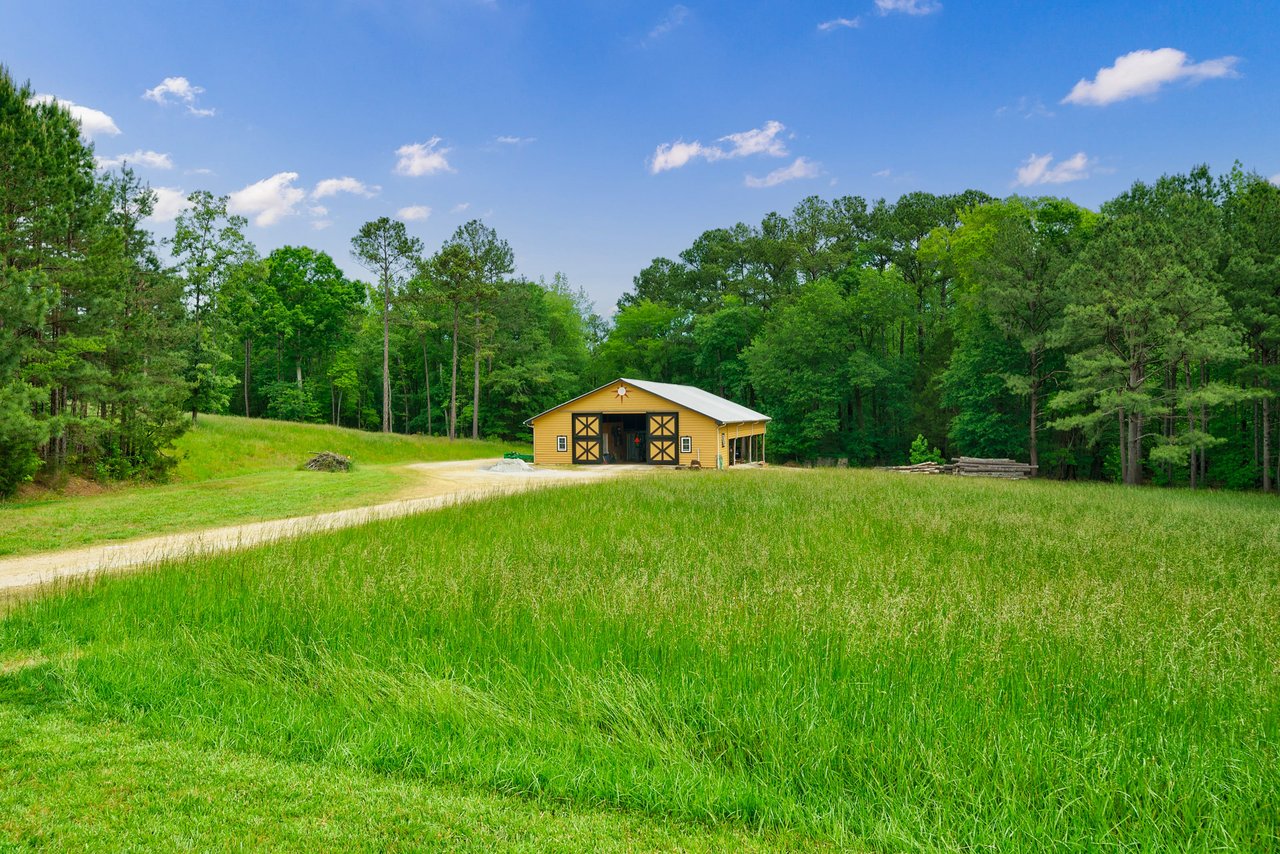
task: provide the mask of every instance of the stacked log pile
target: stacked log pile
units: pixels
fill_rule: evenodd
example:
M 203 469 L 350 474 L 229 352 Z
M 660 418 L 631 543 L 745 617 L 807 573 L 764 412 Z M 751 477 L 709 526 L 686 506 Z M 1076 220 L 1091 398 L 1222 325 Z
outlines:
M 941 464 L 931 461 L 912 465 L 886 467 L 885 470 L 909 474 L 937 475 L 938 474 L 953 474 L 955 469 L 954 465 Z
M 1036 470 L 1028 464 L 1009 459 L 989 459 L 966 457 L 960 457 L 952 460 L 951 464 L 941 464 L 934 462 L 927 462 L 911 465 L 887 467 L 883 470 L 909 474 L 938 475 L 956 475 L 972 477 L 991 477 L 1011 479 L 1022 479 L 1034 476 Z
M 979 477 L 992 477 L 1012 479 L 1021 479 L 1034 476 L 1035 471 L 1031 465 L 1006 458 L 994 459 L 989 459 L 966 457 L 960 457 L 953 460 L 954 469 L 955 473 L 962 476 Z

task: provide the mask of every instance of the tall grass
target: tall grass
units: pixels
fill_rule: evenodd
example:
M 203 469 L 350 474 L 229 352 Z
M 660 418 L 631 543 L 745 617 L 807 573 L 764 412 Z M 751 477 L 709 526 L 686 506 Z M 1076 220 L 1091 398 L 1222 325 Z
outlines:
M 331 426 L 229 416 L 201 415 L 195 425 L 177 441 L 173 454 L 177 461 L 174 478 L 181 481 L 194 481 L 237 476 L 267 470 L 296 468 L 317 452 L 328 450 L 345 455 L 364 465 L 438 461 L 500 456 L 507 450 L 528 451 L 527 447 L 499 441 L 460 439 L 450 442 L 442 438 L 395 434 L 384 434 Z
M 66 711 L 87 720 L 122 720 L 163 738 L 660 815 L 778 831 L 880 850 L 1274 850 L 1280 847 L 1280 528 L 1275 501 L 1260 496 L 1200 494 L 1082 485 L 909 478 L 880 472 L 766 472 L 683 474 L 521 495 L 80 585 L 16 609 L 0 623 L 0 655 L 42 662 L 0 676 L 0 699 Z

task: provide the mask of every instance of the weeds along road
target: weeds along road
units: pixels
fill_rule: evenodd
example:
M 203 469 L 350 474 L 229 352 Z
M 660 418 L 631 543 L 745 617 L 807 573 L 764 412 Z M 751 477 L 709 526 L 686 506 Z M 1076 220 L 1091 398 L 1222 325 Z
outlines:
M 608 466 L 565 469 L 538 469 L 531 473 L 501 473 L 486 471 L 497 459 L 472 460 L 414 464 L 408 467 L 424 475 L 405 497 L 393 501 L 357 508 L 149 537 L 143 539 L 0 559 L 0 595 L 24 593 L 45 584 L 103 572 L 115 572 L 190 555 L 231 551 L 281 539 L 419 513 L 451 505 L 538 488 L 592 482 L 619 475 L 651 472 L 653 468 L 642 466 Z

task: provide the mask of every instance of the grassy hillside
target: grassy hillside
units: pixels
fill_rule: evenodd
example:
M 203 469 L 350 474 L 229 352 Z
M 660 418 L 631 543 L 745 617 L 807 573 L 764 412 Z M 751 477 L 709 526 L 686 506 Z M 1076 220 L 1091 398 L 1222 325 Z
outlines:
M 263 471 L 295 469 L 316 452 L 328 450 L 352 457 L 358 465 L 381 465 L 501 456 L 507 450 L 528 451 L 526 446 L 483 440 L 459 439 L 452 443 L 440 438 L 377 433 L 329 426 L 227 416 L 201 415 L 194 427 L 178 440 L 174 454 L 178 461 L 174 474 L 174 480 L 185 482 L 231 477 Z
M 178 461 L 173 483 L 165 485 L 122 485 L 97 494 L 74 496 L 45 495 L 34 499 L 0 502 L 0 556 L 31 553 L 221 525 L 309 514 L 393 500 L 418 476 L 401 466 L 405 463 L 495 457 L 510 449 L 528 450 L 508 443 L 375 434 L 344 428 L 202 414 L 196 426 L 181 438 L 174 453 Z M 333 450 L 353 457 L 357 468 L 343 475 L 299 470 L 310 456 L 320 450 Z
M 527 797 L 532 804 L 702 823 L 709 832 L 780 833 L 785 841 L 877 850 L 1280 850 L 1280 530 L 1274 498 L 1049 483 L 906 477 L 872 471 L 688 473 L 526 494 L 85 584 L 16 608 L 0 626 L 0 704 L 51 720 L 111 728 L 229 762 L 315 763 L 317 773 Z M 78 838 L 71 820 L 49 819 L 40 839 Z M 46 761 L 29 753 L 16 764 L 39 777 Z M 21 840 L 29 825 L 0 822 L 0 832 Z

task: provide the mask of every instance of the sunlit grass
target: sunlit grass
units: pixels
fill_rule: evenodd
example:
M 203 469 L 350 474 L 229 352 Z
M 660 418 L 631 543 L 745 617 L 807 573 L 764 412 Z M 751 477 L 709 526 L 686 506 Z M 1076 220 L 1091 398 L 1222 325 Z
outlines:
M 172 484 L 118 484 L 96 495 L 62 496 L 52 493 L 28 500 L 0 502 L 0 556 L 34 553 L 237 523 L 304 515 L 390 501 L 415 480 L 415 474 L 396 464 L 496 457 L 511 449 L 528 450 L 507 443 L 376 434 L 342 428 L 257 419 L 202 415 L 194 428 L 181 438 L 174 453 L 178 461 Z M 350 473 L 317 473 L 301 469 L 306 460 L 323 449 L 351 456 L 357 465 Z
M 256 757 L 228 750 L 140 738 L 130 727 L 114 724 L 88 724 L 11 705 L 0 705 L 0 849 L 17 842 L 21 848 L 94 852 L 122 850 L 143 851 L 274 850 L 279 851 L 619 851 L 753 851 L 786 840 L 759 842 L 730 827 L 719 831 L 657 817 L 561 804 L 539 805 L 520 798 L 426 783 L 399 775 Z
M 353 458 L 357 465 L 373 465 L 497 457 L 510 450 L 527 451 L 529 447 L 496 441 L 461 439 L 450 442 L 443 438 L 396 434 L 385 434 L 332 426 L 226 416 L 201 415 L 195 425 L 177 441 L 173 456 L 178 460 L 173 479 L 186 482 L 229 477 L 269 470 L 295 469 L 319 451 L 332 451 Z
M 686 473 L 526 494 L 85 584 L 16 608 L 0 625 L 0 658 L 28 662 L 0 677 L 0 700 L 92 722 L 116 721 L 170 742 L 531 797 L 879 850 L 1271 850 L 1280 847 L 1280 629 L 1280 508 L 1266 496 L 1130 490 L 1110 486 L 907 477 L 869 471 Z
M 0 509 L 0 555 L 35 553 L 244 522 L 296 516 L 390 500 L 414 478 L 410 471 L 388 466 L 361 467 L 344 474 L 303 471 L 275 471 L 183 484 L 115 490 L 97 495 L 11 504 Z

